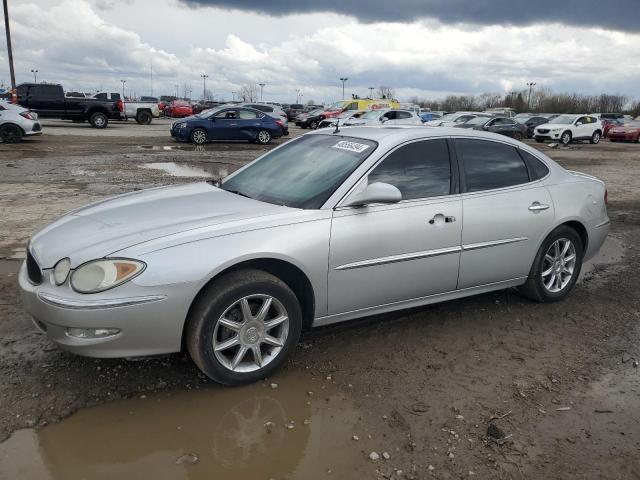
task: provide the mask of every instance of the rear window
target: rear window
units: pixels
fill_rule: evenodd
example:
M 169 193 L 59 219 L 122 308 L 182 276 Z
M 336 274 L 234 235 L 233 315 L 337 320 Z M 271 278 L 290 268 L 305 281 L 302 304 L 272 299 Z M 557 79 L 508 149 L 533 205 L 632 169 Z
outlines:
M 548 167 L 541 161 L 537 158 L 531 154 L 523 150 L 519 149 L 518 150 L 520 154 L 526 163 L 528 168 L 531 181 L 537 180 L 545 177 L 549 172 Z

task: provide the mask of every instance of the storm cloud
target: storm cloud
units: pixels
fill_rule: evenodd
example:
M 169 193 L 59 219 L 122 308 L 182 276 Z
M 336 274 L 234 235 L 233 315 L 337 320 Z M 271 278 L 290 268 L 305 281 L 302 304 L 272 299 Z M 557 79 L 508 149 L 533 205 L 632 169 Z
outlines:
M 186 4 L 193 7 L 210 6 L 220 8 L 258 12 L 274 16 L 310 13 L 335 13 L 351 16 L 364 23 L 383 22 L 411 22 L 425 18 L 435 19 L 445 24 L 466 23 L 485 25 L 527 25 L 539 23 L 560 23 L 573 26 L 598 27 L 607 29 L 636 32 L 640 30 L 640 2 L 636 0 L 613 0 L 606 2 L 599 0 L 399 0 L 392 2 L 385 0 L 320 0 L 274 0 L 267 2 L 263 0 L 180 0 Z

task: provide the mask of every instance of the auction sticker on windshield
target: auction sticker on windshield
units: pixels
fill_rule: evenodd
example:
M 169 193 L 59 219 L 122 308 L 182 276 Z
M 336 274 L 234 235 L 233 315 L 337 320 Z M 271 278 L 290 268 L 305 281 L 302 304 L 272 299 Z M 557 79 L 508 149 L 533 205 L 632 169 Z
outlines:
M 350 151 L 356 153 L 360 153 L 364 151 L 370 147 L 370 145 L 363 144 L 355 142 L 347 141 L 342 140 L 335 144 L 332 148 Z

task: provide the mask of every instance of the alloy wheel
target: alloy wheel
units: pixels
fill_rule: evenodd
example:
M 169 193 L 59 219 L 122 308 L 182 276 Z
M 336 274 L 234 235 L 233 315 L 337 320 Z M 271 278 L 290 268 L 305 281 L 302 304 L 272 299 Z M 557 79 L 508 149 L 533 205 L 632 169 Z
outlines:
M 569 284 L 573 277 L 576 264 L 576 251 L 573 242 L 566 238 L 560 238 L 551 244 L 544 257 L 541 275 L 544 288 L 551 293 L 557 293 L 563 290 Z
M 263 130 L 258 133 L 258 138 L 259 142 L 265 144 L 269 142 L 270 140 L 270 134 L 266 131 Z
M 206 133 L 202 130 L 197 130 L 193 132 L 192 137 L 193 142 L 197 144 L 202 144 L 206 142 Z
M 255 294 L 244 297 L 230 305 L 219 318 L 214 329 L 212 341 L 214 353 L 218 361 L 229 370 L 236 372 L 253 372 L 265 367 L 277 357 L 284 346 L 289 332 L 289 317 L 282 303 L 274 297 L 262 294 Z
M 569 144 L 571 140 L 571 136 L 570 133 L 567 132 L 563 134 L 561 138 L 562 143 L 565 145 Z

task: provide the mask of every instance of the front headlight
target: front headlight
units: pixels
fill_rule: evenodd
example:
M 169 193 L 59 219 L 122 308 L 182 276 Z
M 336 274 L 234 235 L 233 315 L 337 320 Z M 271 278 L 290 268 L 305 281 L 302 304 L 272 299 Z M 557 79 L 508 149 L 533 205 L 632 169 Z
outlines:
M 179 122 L 181 123 L 177 123 L 175 126 L 176 129 L 181 129 L 186 128 L 187 125 L 186 122 Z
M 106 259 L 88 262 L 75 270 L 71 276 L 71 285 L 74 290 L 80 293 L 98 293 L 115 287 L 130 280 L 144 271 L 147 265 L 140 261 L 125 259 Z

